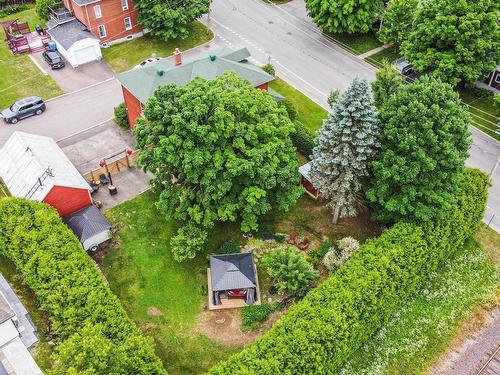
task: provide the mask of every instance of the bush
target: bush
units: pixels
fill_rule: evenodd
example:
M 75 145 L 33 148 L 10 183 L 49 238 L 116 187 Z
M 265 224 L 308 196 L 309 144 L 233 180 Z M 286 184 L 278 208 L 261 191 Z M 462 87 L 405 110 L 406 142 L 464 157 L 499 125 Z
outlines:
M 26 4 L 17 4 L 19 5 L 14 5 L 6 7 L 7 8 L 0 9 L 0 18 L 4 18 L 10 15 L 29 9 L 29 6 Z
M 273 65 L 271 64 L 267 64 L 263 66 L 262 69 L 264 71 L 270 75 L 274 77 L 276 75 L 275 73 L 275 69 Z
M 241 251 L 240 247 L 238 244 L 231 240 L 225 242 L 218 248 L 217 253 L 218 254 L 225 254 L 240 253 Z
M 46 204 L 15 198 L 2 198 L 0 202 L 0 253 L 11 260 L 24 276 L 24 282 L 35 293 L 39 307 L 48 313 L 51 325 L 51 332 L 57 344 L 52 374 L 166 374 L 159 359 L 155 354 L 152 339 L 144 337 L 141 332 L 129 318 L 117 298 L 111 291 L 101 275 L 96 265 L 83 249 L 79 241 L 66 225 L 62 222 L 56 211 Z
M 286 111 L 290 120 L 294 121 L 298 118 L 298 114 L 297 110 L 291 101 L 287 99 L 285 99 L 279 102 L 278 101 L 278 105 L 284 108 L 285 108 Z
M 266 320 L 269 316 L 272 310 L 269 304 L 265 303 L 260 305 L 249 305 L 245 306 L 242 312 L 242 327 L 241 327 L 243 331 L 255 330 L 255 329 L 259 328 L 260 324 Z
M 316 248 L 309 251 L 307 255 L 307 259 L 311 264 L 316 265 L 320 263 L 328 251 L 332 248 L 333 244 L 329 241 L 325 241 L 322 243 Z
M 316 134 L 307 128 L 300 122 L 296 121 L 295 123 L 295 133 L 291 134 L 291 138 L 294 145 L 301 154 L 308 158 L 312 153 L 315 143 L 315 138 Z
M 298 296 L 303 296 L 313 282 L 319 275 L 317 271 L 313 269 L 310 263 L 306 260 L 305 256 L 300 253 L 300 251 L 294 248 L 288 248 L 266 254 L 262 259 L 262 263 L 271 279 L 279 294 L 283 294 L 287 293 Z
M 337 248 L 333 248 L 328 251 L 323 259 L 323 263 L 326 268 L 331 272 L 335 272 L 339 268 L 359 249 L 359 242 L 355 239 L 351 237 L 345 237 L 337 242 Z
M 125 104 L 126 103 L 122 103 L 115 107 L 114 110 L 114 116 L 115 114 L 114 121 L 115 123 L 122 128 L 127 129 L 129 129 L 129 123 L 127 111 Z
M 57 0 L 36 0 L 35 9 L 35 10 L 37 14 L 41 19 L 46 21 L 49 20 L 50 16 L 49 8 L 53 8 L 57 3 Z
M 294 374 L 330 374 L 337 373 L 346 360 L 386 323 L 390 318 L 445 260 L 471 236 L 483 217 L 487 197 L 488 177 L 477 170 L 467 169 L 456 196 L 456 202 L 441 221 L 419 224 L 399 222 L 377 238 L 369 240 L 360 247 L 347 264 L 312 291 L 301 301 L 291 307 L 283 318 L 274 324 L 273 328 L 254 343 L 224 362 L 211 369 L 209 373 L 213 375 L 262 374 L 287 373 Z
M 200 253 L 207 240 L 207 232 L 200 228 L 192 224 L 187 224 L 179 229 L 174 237 L 172 237 L 170 244 L 174 259 L 179 262 L 181 262 L 189 258 L 191 259 L 195 257 L 197 253 Z
M 335 102 L 336 102 L 340 95 L 340 91 L 338 90 L 331 90 L 329 96 L 327 100 L 327 103 L 332 107 Z

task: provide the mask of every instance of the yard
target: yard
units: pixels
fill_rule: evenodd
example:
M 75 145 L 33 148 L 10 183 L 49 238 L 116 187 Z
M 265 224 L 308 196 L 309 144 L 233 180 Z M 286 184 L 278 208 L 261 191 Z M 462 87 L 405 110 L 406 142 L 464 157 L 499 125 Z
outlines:
M 3 42 L 0 47 L 0 108 L 7 107 L 20 98 L 32 95 L 38 95 L 45 99 L 59 95 L 63 93 L 52 78 L 43 75 L 41 71 L 36 67 L 27 54 L 14 56 L 10 51 L 7 44 L 4 40 L 6 36 L 2 35 Z M 18 17 L 20 21 L 29 23 L 31 29 L 34 30 L 34 26 L 38 23 L 43 25 L 45 23 L 37 18 L 34 8 L 26 10 L 0 19 L 1 21 Z
M 128 42 L 115 45 L 108 48 L 102 48 L 103 57 L 115 72 L 119 73 L 130 69 L 142 61 L 150 57 L 154 53 L 159 57 L 166 57 L 172 55 L 176 47 L 183 51 L 204 43 L 212 39 L 213 35 L 201 22 L 195 21 L 189 27 L 189 37 L 185 39 L 173 39 L 166 42 L 150 35 L 146 35 Z
M 374 32 L 372 31 L 366 33 L 358 33 L 350 34 L 346 33 L 336 34 L 325 34 L 337 42 L 338 42 L 342 47 L 350 52 L 355 55 L 359 55 L 381 46 L 383 43 L 378 40 Z

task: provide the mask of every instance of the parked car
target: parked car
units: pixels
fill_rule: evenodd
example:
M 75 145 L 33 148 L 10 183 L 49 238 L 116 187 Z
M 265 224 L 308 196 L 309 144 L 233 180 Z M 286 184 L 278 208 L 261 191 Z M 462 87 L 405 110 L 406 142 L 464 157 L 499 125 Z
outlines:
M 15 103 L 8 108 L 0 112 L 0 116 L 6 123 L 15 124 L 21 119 L 35 115 L 41 115 L 46 109 L 46 105 L 40 97 L 36 96 L 31 96 L 33 97 L 28 97 L 15 102 Z
M 54 51 L 46 51 L 42 53 L 44 60 L 50 65 L 52 69 L 60 69 L 64 67 L 65 65 L 64 61 L 62 57 L 58 52 Z
M 394 60 L 392 64 L 396 69 L 399 73 L 405 77 L 405 82 L 408 84 L 414 83 L 412 82 L 423 75 L 420 73 L 415 72 L 411 63 L 410 63 L 403 57 Z

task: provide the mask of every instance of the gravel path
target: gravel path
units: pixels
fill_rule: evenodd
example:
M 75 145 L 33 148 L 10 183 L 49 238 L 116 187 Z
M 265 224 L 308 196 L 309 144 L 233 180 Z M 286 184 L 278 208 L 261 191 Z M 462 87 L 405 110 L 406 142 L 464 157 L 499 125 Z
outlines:
M 479 330 L 468 336 L 458 344 L 449 349 L 447 353 L 428 371 L 428 375 L 476 375 L 494 352 L 500 344 L 500 307 L 496 307 L 489 312 L 483 325 Z M 497 374 L 496 369 L 498 353 L 497 355 L 487 368 L 483 370 L 482 374 Z

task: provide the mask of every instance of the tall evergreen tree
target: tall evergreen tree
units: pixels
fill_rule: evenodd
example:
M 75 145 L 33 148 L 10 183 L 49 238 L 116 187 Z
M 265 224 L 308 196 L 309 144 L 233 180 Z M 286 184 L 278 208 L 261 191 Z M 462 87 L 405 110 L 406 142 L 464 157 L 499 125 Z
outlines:
M 356 77 L 348 88 L 333 105 L 329 118 L 325 120 L 322 127 L 319 131 L 312 157 L 311 177 L 314 185 L 328 202 L 327 206 L 333 210 L 333 224 L 337 223 L 339 218 L 356 216 L 363 182 L 368 175 L 368 166 L 379 146 L 378 139 L 379 130 L 376 110 L 374 104 L 370 84 L 366 79 Z

